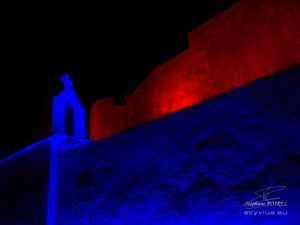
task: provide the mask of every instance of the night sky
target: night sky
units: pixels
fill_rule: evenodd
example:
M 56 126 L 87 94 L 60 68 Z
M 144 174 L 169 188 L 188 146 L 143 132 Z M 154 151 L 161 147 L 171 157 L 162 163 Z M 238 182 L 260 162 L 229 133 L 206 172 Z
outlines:
M 111 96 L 116 98 L 133 92 L 136 87 L 141 83 L 153 68 L 187 48 L 187 33 L 235 3 L 238 0 L 211 0 L 204 3 L 183 3 L 163 9 L 160 5 L 145 1 L 142 5 L 126 6 L 126 10 L 122 5 L 106 7 L 100 5 L 91 11 L 71 9 L 46 12 L 41 11 L 35 16 L 25 12 L 5 31 L 5 39 L 4 44 L 7 49 L 5 52 L 1 76 L 2 82 L 1 94 L 3 115 L 2 119 L 3 143 L 1 149 L 0 158 L 49 135 L 49 117 L 51 97 L 61 91 L 62 85 L 59 81 L 59 76 L 67 72 L 74 82 L 74 88 L 87 111 L 87 115 L 92 104 L 96 99 Z

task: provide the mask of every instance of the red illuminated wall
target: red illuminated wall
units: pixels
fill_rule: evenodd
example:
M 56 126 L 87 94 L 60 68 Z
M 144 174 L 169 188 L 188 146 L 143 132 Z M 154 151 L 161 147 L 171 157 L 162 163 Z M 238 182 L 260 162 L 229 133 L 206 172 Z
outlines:
M 111 98 L 97 100 L 92 107 L 91 114 L 90 139 L 99 139 L 113 134 L 141 123 L 199 102 L 233 88 L 288 67 L 300 61 L 300 0 L 242 0 L 235 5 L 189 33 L 188 37 L 189 43 L 189 48 L 183 52 L 154 69 L 145 80 L 137 89 L 133 95 L 127 97 L 127 105 L 113 106 Z

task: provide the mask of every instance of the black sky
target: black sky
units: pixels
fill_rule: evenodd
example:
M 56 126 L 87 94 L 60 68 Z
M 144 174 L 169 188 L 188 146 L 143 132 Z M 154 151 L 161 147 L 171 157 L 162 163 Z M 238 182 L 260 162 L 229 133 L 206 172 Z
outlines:
M 1 93 L 4 116 L 2 116 L 3 144 L 0 154 L 0 158 L 26 145 L 44 137 L 48 134 L 44 129 L 49 121 L 47 116 L 48 108 L 52 96 L 60 90 L 59 76 L 68 71 L 74 83 L 74 88 L 87 111 L 96 99 L 111 96 L 118 96 L 125 95 L 133 91 L 145 78 L 153 68 L 180 52 L 187 47 L 187 33 L 235 3 L 238 0 L 212 0 L 203 2 L 187 3 L 181 3 L 162 9 L 161 5 L 148 1 L 136 5 L 123 7 L 114 2 L 109 8 L 98 6 L 92 10 L 76 10 L 69 8 L 62 10 L 55 10 L 46 13 L 42 10 L 33 15 L 25 11 L 20 18 L 8 25 L 8 29 L 1 32 L 5 34 L 4 48 L 6 47 L 1 75 L 2 83 Z

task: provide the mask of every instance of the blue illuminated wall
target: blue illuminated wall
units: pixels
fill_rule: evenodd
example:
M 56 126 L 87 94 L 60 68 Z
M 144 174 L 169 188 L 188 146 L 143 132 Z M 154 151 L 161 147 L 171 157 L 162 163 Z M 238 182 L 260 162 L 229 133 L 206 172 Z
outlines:
M 16 153 L 0 161 L 0 225 L 42 225 L 46 223 L 47 202 L 48 182 L 48 176 L 50 144 L 50 138 L 47 138 L 28 147 L 23 149 Z
M 52 130 L 54 134 L 52 137 L 50 148 L 50 164 L 49 171 L 48 190 L 47 213 L 47 225 L 55 225 L 56 197 L 57 189 L 57 178 L 59 171 L 59 164 L 57 160 L 57 155 L 59 151 L 66 151 L 80 146 L 90 142 L 90 140 L 85 139 L 86 134 L 85 121 L 85 111 L 75 93 L 72 88 L 73 84 L 68 74 L 65 74 L 59 78 L 64 83 L 64 88 L 58 95 L 53 97 L 52 112 Z
M 0 160 L 0 178 L 1 182 L 0 189 L 0 225 L 54 225 L 56 201 L 56 179 L 58 171 L 57 156 L 57 151 L 67 151 L 90 142 L 90 140 L 63 134 L 55 134 L 26 147 L 5 158 Z
M 72 88 L 73 84 L 68 75 L 68 74 L 61 76 L 61 80 L 64 84 L 64 88 L 58 95 L 53 97 L 52 114 L 52 127 L 53 135 L 32 144 L 1 160 L 0 161 L 0 180 L 2 180 L 0 187 L 0 225 L 25 225 L 30 224 L 35 225 L 40 225 L 45 224 L 50 225 L 54 225 L 57 185 L 56 180 L 58 172 L 57 153 L 60 151 L 66 151 L 91 142 L 85 138 L 85 112 Z
M 296 66 L 288 70 L 253 82 L 245 86 L 237 88 L 195 105 L 173 113 L 102 140 L 68 151 L 58 153 L 58 161 L 59 165 L 56 213 L 56 224 L 74 224 L 81 225 L 94 224 L 117 225 L 133 224 L 182 225 L 192 224 L 203 225 L 260 224 L 299 225 L 300 197 L 299 192 L 300 178 L 300 67 Z M 283 209 L 288 212 L 288 216 L 250 216 L 244 215 L 245 208 L 243 204 L 254 197 L 254 192 L 262 188 L 276 185 L 288 187 L 280 193 L 280 197 L 288 202 L 288 207 Z

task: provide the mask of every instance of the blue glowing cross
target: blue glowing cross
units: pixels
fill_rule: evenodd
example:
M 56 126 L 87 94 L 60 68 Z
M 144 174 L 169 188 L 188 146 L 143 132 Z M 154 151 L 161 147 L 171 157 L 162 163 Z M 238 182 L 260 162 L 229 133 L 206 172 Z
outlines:
M 66 72 L 64 75 L 60 77 L 61 82 L 65 83 L 64 84 L 64 88 L 66 89 L 67 88 L 71 88 L 73 85 L 73 83 L 70 79 L 68 74 Z

